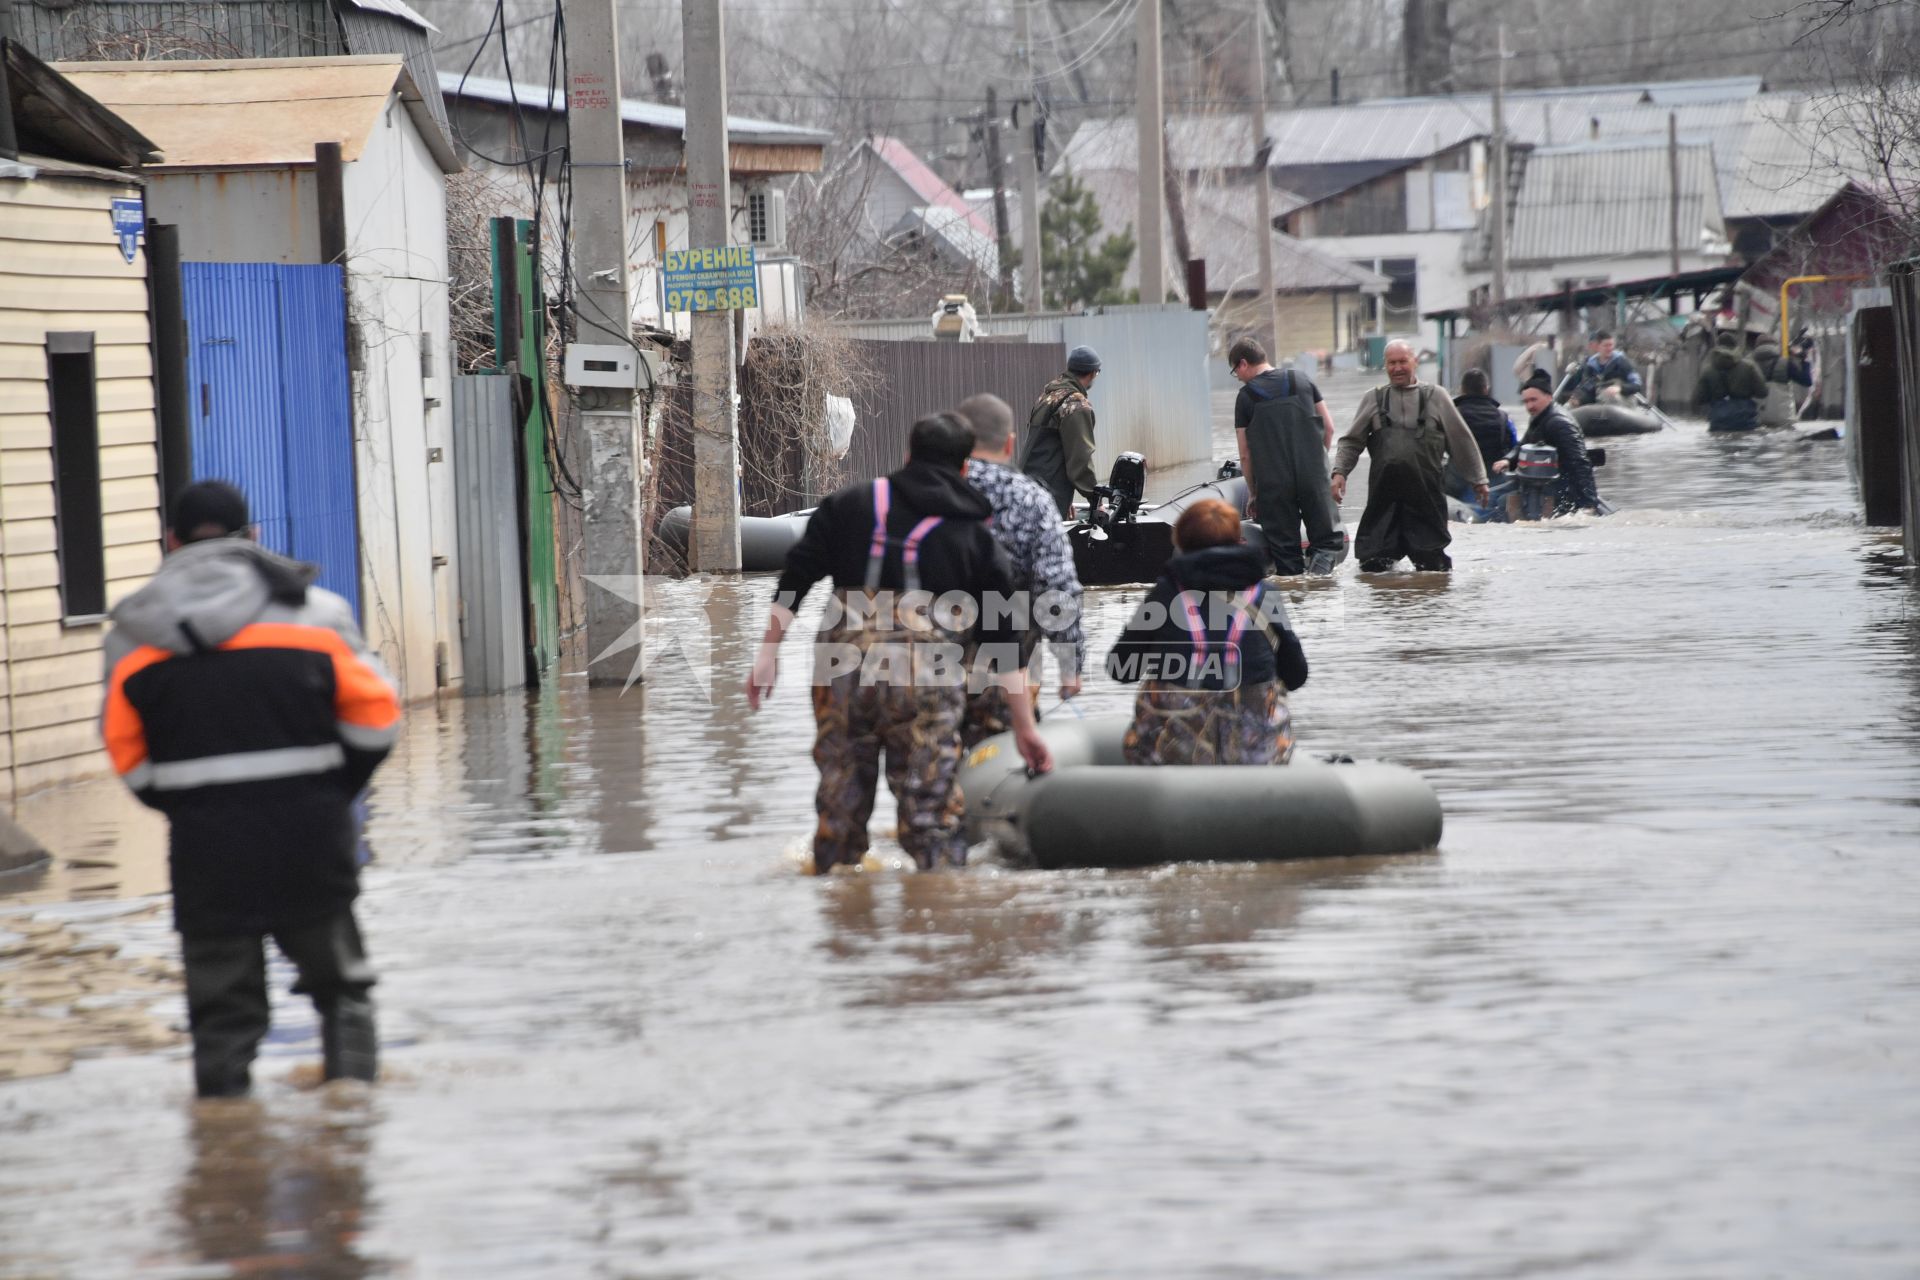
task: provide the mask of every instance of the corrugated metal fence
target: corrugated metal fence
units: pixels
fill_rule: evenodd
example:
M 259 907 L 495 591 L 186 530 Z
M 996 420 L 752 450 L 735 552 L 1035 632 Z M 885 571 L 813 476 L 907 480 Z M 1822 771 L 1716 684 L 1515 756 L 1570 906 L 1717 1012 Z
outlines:
M 846 483 L 871 479 L 897 469 L 904 461 L 909 427 L 919 417 L 951 408 L 970 395 L 989 391 L 1012 405 L 1017 425 L 1024 425 L 1028 408 L 1042 386 L 1064 368 L 1065 347 L 1058 343 L 967 344 L 875 341 L 857 343 L 861 356 L 878 375 L 871 389 L 856 399 L 856 429 L 843 469 Z
M 360 572 L 351 408 L 341 273 L 339 266 L 184 263 L 182 283 L 189 337 L 188 359 L 195 477 L 228 479 L 245 491 L 264 546 L 320 567 L 319 585 L 342 595 L 359 612 Z
M 1096 466 L 1103 477 L 1115 454 L 1130 450 L 1145 453 L 1151 467 L 1160 467 L 1210 458 L 1212 431 L 1208 373 L 1209 341 L 1207 314 L 1180 307 L 1143 305 L 1108 308 L 1088 314 L 1047 313 L 982 317 L 979 322 L 990 338 L 1025 339 L 1027 345 L 1060 344 L 1063 350 L 1082 344 L 1096 349 L 1104 366 L 1090 394 L 1098 418 Z M 1019 346 L 1020 342 L 933 343 L 928 319 L 919 320 L 838 322 L 835 327 L 847 336 L 977 352 L 997 351 Z M 1019 422 L 1046 380 L 1064 369 L 1063 357 L 1058 366 L 1016 396 L 997 391 L 1013 405 Z
M 527 663 L 525 593 L 521 569 L 516 451 L 520 443 L 513 405 L 511 378 L 506 375 L 453 377 L 453 433 L 459 578 L 464 659 L 464 692 L 470 695 L 502 692 L 525 685 Z

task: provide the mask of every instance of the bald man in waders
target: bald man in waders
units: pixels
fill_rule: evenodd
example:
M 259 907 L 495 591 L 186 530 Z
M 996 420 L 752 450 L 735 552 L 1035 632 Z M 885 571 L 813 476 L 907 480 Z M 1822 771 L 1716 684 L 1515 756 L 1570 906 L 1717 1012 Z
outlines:
M 1353 423 L 1340 438 L 1330 488 L 1335 502 L 1344 501 L 1347 479 L 1364 448 L 1371 460 L 1368 497 L 1354 548 L 1362 572 L 1384 572 L 1405 557 L 1422 571 L 1448 571 L 1451 567 L 1445 476 L 1447 460 L 1472 487 L 1478 503 L 1485 507 L 1490 492 L 1484 464 L 1474 437 L 1444 389 L 1418 380 L 1415 352 L 1409 343 L 1395 340 L 1384 349 L 1388 384 L 1374 389 L 1363 400 Z

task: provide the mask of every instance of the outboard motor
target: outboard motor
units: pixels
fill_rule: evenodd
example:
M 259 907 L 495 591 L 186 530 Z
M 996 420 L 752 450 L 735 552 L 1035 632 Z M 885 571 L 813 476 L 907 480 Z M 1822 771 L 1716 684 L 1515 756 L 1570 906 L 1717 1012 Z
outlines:
M 1144 455 L 1132 451 L 1122 453 L 1116 458 L 1106 485 L 1096 487 L 1095 492 L 1106 504 L 1105 510 L 1093 513 L 1091 522 L 1102 528 L 1131 523 L 1135 520 L 1143 503 L 1147 471 Z

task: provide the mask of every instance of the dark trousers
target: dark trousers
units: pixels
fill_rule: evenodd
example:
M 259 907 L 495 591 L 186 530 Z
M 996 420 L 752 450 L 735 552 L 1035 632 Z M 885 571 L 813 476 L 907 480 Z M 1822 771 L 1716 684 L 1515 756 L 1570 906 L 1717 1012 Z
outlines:
M 250 1066 L 269 1027 L 270 1008 L 263 935 L 182 936 L 182 947 L 197 1089 L 201 1097 L 241 1096 L 250 1090 Z M 275 943 L 299 973 L 293 992 L 309 995 L 321 1020 L 324 1078 L 374 1079 L 377 1069 L 377 1041 L 370 990 L 375 980 L 351 909 L 318 924 L 270 933 Z
M 1337 527 L 1337 512 L 1331 496 L 1326 460 L 1317 417 L 1310 426 L 1304 422 L 1272 437 L 1256 463 L 1256 519 L 1265 538 L 1266 549 L 1279 575 L 1299 575 L 1306 567 L 1306 552 L 1302 548 L 1302 526 L 1309 550 L 1338 557 L 1344 549 L 1344 539 Z

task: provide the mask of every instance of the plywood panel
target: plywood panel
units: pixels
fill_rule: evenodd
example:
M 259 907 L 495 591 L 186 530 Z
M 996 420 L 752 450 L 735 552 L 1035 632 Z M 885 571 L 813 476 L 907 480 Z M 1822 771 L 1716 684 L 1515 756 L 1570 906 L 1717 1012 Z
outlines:
M 15 731 L 42 729 L 65 725 L 83 725 L 90 728 L 96 725 L 102 702 L 101 685 L 97 682 L 44 693 L 13 697 Z
M 99 683 L 101 676 L 101 660 L 96 652 L 79 652 L 28 660 L 13 660 L 9 666 L 13 695 L 18 698 L 24 695 L 43 693 Z M 93 636 L 97 648 L 104 630 L 103 626 L 97 624 L 78 631 Z

